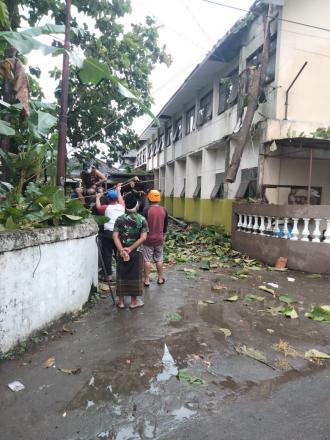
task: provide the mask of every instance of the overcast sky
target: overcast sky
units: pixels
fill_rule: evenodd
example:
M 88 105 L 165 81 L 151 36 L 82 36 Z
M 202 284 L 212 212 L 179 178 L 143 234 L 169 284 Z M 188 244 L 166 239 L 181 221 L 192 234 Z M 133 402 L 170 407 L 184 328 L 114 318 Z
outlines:
M 201 0 L 132 0 L 132 15 L 125 17 L 125 23 L 143 22 L 147 15 L 155 16 L 159 29 L 159 45 L 166 44 L 167 52 L 173 57 L 173 63 L 169 68 L 164 65 L 156 66 L 151 76 L 152 86 L 152 95 L 154 99 L 154 104 L 152 109 L 155 114 L 159 111 L 198 63 L 203 60 L 204 56 L 212 47 L 244 13 L 239 11 L 211 4 Z M 61 66 L 60 59 L 48 58 L 43 60 L 41 81 L 47 100 L 54 101 L 53 92 L 55 85 L 47 73 L 55 64 Z M 217 0 L 221 3 L 245 9 L 249 8 L 254 0 Z M 150 121 L 149 117 L 142 117 L 133 124 L 139 135 L 144 130 Z M 36 52 L 29 56 L 30 65 L 39 65 L 40 55 Z

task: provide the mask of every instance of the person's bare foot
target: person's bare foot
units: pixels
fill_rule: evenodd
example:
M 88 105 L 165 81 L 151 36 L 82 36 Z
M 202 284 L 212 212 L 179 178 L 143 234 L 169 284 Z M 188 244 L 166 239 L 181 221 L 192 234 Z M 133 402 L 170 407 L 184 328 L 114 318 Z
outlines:
M 144 305 L 143 301 L 141 300 L 137 300 L 136 297 L 132 297 L 131 300 L 130 309 L 134 309 L 136 308 L 143 307 Z
M 121 297 L 120 295 L 119 300 L 117 303 L 117 307 L 120 309 L 126 308 L 125 307 L 124 297 L 122 295 Z

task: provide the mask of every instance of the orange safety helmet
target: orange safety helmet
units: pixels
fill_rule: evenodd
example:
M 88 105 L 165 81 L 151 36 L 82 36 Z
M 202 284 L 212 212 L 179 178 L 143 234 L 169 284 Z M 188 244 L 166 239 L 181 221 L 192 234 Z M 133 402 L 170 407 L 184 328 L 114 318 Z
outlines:
M 159 191 L 153 189 L 152 191 L 151 189 L 147 196 L 148 200 L 151 202 L 160 202 L 161 200 L 161 195 Z

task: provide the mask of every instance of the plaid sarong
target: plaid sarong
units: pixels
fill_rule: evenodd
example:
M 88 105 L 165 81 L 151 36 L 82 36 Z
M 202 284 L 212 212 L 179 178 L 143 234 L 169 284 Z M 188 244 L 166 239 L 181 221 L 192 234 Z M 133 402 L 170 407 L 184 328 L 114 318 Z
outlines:
M 128 262 L 124 262 L 120 255 L 118 255 L 117 262 L 116 292 L 117 296 L 141 296 L 143 293 L 143 257 L 142 252 L 134 250 L 134 251 L 130 253 L 130 259 Z

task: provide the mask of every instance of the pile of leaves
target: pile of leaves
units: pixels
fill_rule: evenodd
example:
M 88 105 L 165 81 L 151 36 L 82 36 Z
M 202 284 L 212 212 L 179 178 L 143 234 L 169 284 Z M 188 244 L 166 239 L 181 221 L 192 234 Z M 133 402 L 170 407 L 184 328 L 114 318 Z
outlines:
M 197 224 L 193 224 L 184 229 L 180 227 L 172 225 L 166 235 L 165 242 L 165 262 L 172 264 L 177 263 L 186 263 L 201 262 L 200 268 L 204 270 L 209 270 L 220 266 L 225 267 L 236 266 L 242 270 L 237 273 L 237 278 L 241 278 L 244 271 L 253 270 L 259 270 L 259 263 L 255 260 L 234 250 L 231 249 L 230 238 L 222 226 L 201 226 Z M 195 270 L 191 269 L 182 269 L 191 277 L 196 275 Z
M 229 236 L 227 235 L 222 227 L 205 227 L 197 225 L 190 225 L 186 230 L 172 225 L 166 236 L 165 247 L 166 262 L 171 263 L 176 263 L 195 262 L 205 259 L 217 257 L 223 261 L 227 261 L 227 255 L 230 251 L 230 245 Z
M 90 212 L 83 205 L 80 200 L 66 198 L 63 189 L 57 187 L 52 185 L 38 185 L 31 182 L 25 191 L 24 196 L 13 191 L 8 193 L 6 199 L 0 202 L 0 231 L 22 229 L 37 228 L 49 226 L 68 225 L 81 222 L 85 219 L 90 216 Z

